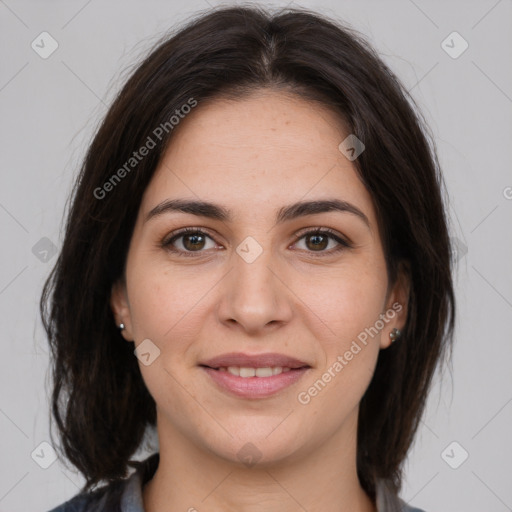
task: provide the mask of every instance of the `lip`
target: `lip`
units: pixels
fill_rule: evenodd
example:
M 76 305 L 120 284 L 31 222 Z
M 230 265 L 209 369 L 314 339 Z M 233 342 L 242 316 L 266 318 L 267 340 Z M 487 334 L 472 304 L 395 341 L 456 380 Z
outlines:
M 232 366 L 255 368 L 270 367 L 288 367 L 293 369 L 305 367 L 309 367 L 309 364 L 292 357 L 277 353 L 268 353 L 251 355 L 243 353 L 234 353 L 226 353 L 200 363 L 200 366 L 204 366 L 212 368 L 216 368 Z
M 311 369 L 310 367 L 296 368 L 284 373 L 267 377 L 250 377 L 246 378 L 233 375 L 227 371 L 223 371 L 203 366 L 201 368 L 215 383 L 219 389 L 237 397 L 248 399 L 257 399 L 269 397 L 276 394 L 295 383 L 303 377 L 303 375 Z
M 302 378 L 311 368 L 307 363 L 286 355 L 275 353 L 271 353 L 252 355 L 241 353 L 227 353 L 208 360 L 198 366 L 212 379 L 219 389 L 234 396 L 247 399 L 257 399 L 269 397 L 276 394 L 292 385 Z M 253 368 L 272 367 L 289 367 L 290 371 L 267 377 L 250 377 L 246 378 L 233 375 L 227 371 L 222 371 L 217 368 L 233 366 Z

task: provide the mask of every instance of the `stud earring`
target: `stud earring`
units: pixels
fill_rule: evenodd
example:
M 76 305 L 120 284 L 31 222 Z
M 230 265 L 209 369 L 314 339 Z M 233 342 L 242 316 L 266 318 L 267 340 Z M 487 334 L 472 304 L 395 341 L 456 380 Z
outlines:
M 390 338 L 392 343 L 401 338 L 401 332 L 399 329 L 395 328 L 393 328 L 389 335 Z
M 119 330 L 121 330 L 121 331 L 125 329 L 125 325 L 124 323 L 120 323 L 118 326 Z

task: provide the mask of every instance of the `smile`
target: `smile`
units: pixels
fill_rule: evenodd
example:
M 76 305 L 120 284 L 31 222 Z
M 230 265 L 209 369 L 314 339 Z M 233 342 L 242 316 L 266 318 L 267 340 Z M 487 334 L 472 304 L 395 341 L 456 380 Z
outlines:
M 255 377 L 269 377 L 280 374 L 291 370 L 289 367 L 282 367 L 278 366 L 274 367 L 263 367 L 259 368 L 245 367 L 230 366 L 228 367 L 221 367 L 217 369 L 220 371 L 226 371 L 233 375 L 239 376 L 243 378 Z
M 258 399 L 273 396 L 296 383 L 312 368 L 306 361 L 288 355 L 277 353 L 268 353 L 250 354 L 238 352 L 231 352 L 222 354 L 210 359 L 201 361 L 199 367 L 209 376 L 209 380 L 213 383 L 216 389 L 233 396 L 248 399 Z
M 204 366 L 199 367 L 207 374 L 215 386 L 221 391 L 237 397 L 248 399 L 257 399 L 266 398 L 275 395 L 298 382 L 311 367 L 292 368 L 282 367 L 266 367 L 258 368 L 236 367 L 221 367 L 217 369 Z

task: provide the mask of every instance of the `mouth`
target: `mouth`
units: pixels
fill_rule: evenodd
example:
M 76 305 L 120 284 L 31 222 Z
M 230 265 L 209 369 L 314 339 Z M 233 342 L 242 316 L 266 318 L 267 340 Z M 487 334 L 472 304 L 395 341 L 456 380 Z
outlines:
M 235 396 L 248 399 L 265 398 L 276 394 L 300 380 L 311 367 L 305 362 L 282 354 L 270 353 L 251 356 L 243 353 L 231 353 L 222 355 L 199 364 L 199 367 L 203 369 L 217 387 L 222 391 Z
M 247 378 L 256 377 L 261 378 L 270 377 L 275 375 L 279 375 L 290 371 L 299 369 L 301 368 L 294 368 L 277 366 L 271 367 L 247 367 L 233 366 L 213 368 L 211 367 L 205 366 L 203 367 L 208 368 L 222 372 L 227 372 L 233 375 L 243 378 Z

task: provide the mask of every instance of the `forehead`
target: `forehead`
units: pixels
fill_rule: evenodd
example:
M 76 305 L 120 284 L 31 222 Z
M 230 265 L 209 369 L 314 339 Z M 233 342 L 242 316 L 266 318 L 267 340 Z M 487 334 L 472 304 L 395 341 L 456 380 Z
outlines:
M 231 100 L 215 100 L 200 104 L 177 125 L 170 143 L 144 195 L 142 209 L 146 213 L 157 203 L 169 198 L 194 197 L 222 204 L 241 215 L 252 215 L 266 208 L 274 209 L 295 201 L 336 197 L 353 203 L 366 212 L 371 222 L 373 213 L 371 198 L 358 176 L 354 165 L 339 151 L 338 146 L 348 135 L 340 118 L 332 111 L 318 103 L 280 92 L 261 91 L 243 99 Z

